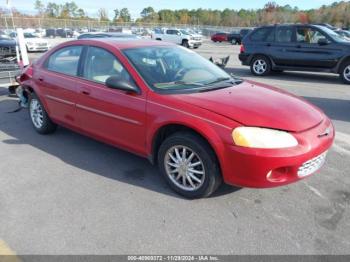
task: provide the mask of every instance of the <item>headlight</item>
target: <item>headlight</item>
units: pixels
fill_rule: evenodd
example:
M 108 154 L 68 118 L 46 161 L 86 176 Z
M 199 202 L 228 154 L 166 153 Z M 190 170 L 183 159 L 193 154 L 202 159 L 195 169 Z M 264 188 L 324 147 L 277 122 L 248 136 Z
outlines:
M 253 127 L 237 127 L 232 133 L 232 137 L 234 142 L 237 146 L 253 148 L 270 149 L 287 148 L 297 146 L 298 144 L 297 140 L 292 135 L 287 132 L 272 129 Z
M 190 40 L 194 40 L 195 38 L 191 36 L 190 39 Z
M 34 43 L 32 42 L 27 42 L 28 45 L 34 45 Z

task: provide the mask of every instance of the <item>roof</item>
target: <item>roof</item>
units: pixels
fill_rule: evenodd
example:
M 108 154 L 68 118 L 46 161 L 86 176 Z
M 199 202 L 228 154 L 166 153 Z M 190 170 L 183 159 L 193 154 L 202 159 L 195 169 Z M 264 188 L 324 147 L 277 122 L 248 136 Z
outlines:
M 80 43 L 87 42 L 93 44 L 105 43 L 106 44 L 111 45 L 118 48 L 119 49 L 123 49 L 136 48 L 154 46 L 173 46 L 176 44 L 172 44 L 167 42 L 152 40 L 145 39 L 117 38 L 94 38 L 90 39 L 85 39 L 70 41 L 70 43 L 75 43 L 79 44 Z

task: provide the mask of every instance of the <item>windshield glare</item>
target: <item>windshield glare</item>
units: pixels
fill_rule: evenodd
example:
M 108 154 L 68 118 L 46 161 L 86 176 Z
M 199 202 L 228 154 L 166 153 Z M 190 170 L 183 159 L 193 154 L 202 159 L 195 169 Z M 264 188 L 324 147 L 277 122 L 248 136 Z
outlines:
M 147 47 L 131 49 L 127 49 L 123 51 L 140 74 L 152 89 L 165 90 L 171 90 L 193 89 L 205 86 L 215 82 L 220 82 L 220 79 L 225 80 L 231 79 L 230 75 L 203 57 L 192 51 L 181 47 Z
M 27 38 L 36 38 L 38 37 L 30 33 L 24 33 L 24 37 Z
M 343 41 L 341 42 L 347 41 L 344 37 L 338 34 L 332 30 L 326 27 L 322 27 L 322 30 L 326 33 L 333 39 L 336 41 Z
M 180 30 L 181 33 L 185 35 L 190 35 L 188 34 L 190 33 L 185 30 Z

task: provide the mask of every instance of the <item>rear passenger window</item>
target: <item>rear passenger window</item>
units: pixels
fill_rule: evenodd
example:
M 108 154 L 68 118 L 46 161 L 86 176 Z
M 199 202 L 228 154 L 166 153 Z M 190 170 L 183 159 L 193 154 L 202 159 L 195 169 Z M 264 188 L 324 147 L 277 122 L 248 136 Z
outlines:
M 291 27 L 277 27 L 276 32 L 276 42 L 283 43 L 289 43 L 293 41 L 293 28 Z
M 75 76 L 77 75 L 79 60 L 82 49 L 82 46 L 69 46 L 71 47 L 66 47 L 59 50 L 52 54 L 49 58 L 47 62 L 46 67 L 48 70 L 65 74 Z
M 258 29 L 254 32 L 251 34 L 250 39 L 255 42 L 260 42 L 273 41 L 273 28 L 268 28 L 268 27 L 266 28 L 262 28 Z

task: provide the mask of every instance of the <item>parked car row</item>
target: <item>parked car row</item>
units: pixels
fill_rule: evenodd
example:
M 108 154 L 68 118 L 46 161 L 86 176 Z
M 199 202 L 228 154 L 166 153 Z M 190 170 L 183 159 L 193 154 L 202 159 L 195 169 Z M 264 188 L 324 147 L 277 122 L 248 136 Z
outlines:
M 240 51 L 239 58 L 243 65 L 250 66 L 251 72 L 257 76 L 264 76 L 274 71 L 281 72 L 284 70 L 305 71 L 326 72 L 339 74 L 344 83 L 350 84 L 350 42 L 347 36 L 342 36 L 342 31 L 330 29 L 330 26 L 305 24 L 289 24 L 285 25 L 280 25 L 264 26 L 256 29 L 247 35 L 243 40 Z
M 234 45 L 239 44 L 241 44 L 243 38 L 254 29 L 246 28 L 248 29 L 241 29 L 237 34 L 236 32 L 228 33 L 221 32 L 214 34 L 211 36 L 211 40 L 214 42 L 228 42 Z

